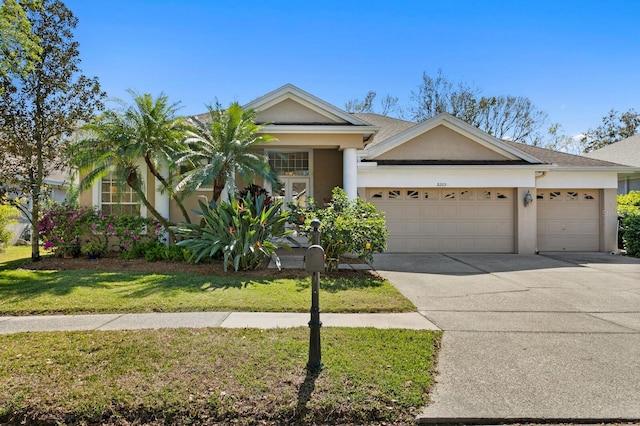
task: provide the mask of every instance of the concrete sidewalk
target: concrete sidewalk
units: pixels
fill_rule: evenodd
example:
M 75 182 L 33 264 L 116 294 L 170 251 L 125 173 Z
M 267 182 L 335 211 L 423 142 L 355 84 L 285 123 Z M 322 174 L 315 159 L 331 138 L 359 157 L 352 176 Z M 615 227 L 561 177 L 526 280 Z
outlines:
M 0 334 L 8 334 L 22 332 L 37 332 L 91 330 L 125 330 L 140 329 L 221 327 L 226 328 L 279 328 L 306 327 L 310 318 L 310 313 L 220 312 L 190 312 L 188 313 L 152 313 L 130 314 L 72 315 L 38 316 L 16 316 L 0 317 Z M 349 314 L 321 313 L 321 320 L 324 327 L 361 327 L 435 330 L 439 330 L 435 325 L 418 312 L 409 313 Z

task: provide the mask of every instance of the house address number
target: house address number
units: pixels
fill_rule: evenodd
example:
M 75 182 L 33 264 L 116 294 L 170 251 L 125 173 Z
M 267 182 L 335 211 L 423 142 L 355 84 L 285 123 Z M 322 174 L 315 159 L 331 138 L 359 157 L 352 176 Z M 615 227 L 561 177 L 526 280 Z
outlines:
M 447 183 L 445 182 L 437 182 L 436 186 L 439 187 L 446 187 L 447 185 Z

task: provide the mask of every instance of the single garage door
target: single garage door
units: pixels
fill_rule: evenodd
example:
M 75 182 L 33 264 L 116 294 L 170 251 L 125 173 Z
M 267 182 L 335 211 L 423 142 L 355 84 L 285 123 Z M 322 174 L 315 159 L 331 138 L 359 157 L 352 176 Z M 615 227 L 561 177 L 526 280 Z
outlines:
M 537 190 L 538 246 L 538 251 L 599 251 L 600 207 L 600 191 L 595 189 L 577 189 L 573 190 L 561 189 Z
M 459 189 L 447 188 L 429 189 L 407 188 L 368 188 L 366 199 L 376 205 L 379 210 L 384 211 L 389 232 L 388 251 L 395 252 L 463 252 L 486 253 L 514 253 L 514 190 L 489 188 L 473 189 Z

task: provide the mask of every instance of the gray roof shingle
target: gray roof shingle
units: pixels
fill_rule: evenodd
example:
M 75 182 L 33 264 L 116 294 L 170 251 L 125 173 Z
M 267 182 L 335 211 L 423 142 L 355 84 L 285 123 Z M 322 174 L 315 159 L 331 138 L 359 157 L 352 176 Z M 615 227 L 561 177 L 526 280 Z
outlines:
M 640 134 L 638 134 L 622 140 L 586 154 L 585 156 L 592 158 L 608 161 L 630 166 L 640 167 Z

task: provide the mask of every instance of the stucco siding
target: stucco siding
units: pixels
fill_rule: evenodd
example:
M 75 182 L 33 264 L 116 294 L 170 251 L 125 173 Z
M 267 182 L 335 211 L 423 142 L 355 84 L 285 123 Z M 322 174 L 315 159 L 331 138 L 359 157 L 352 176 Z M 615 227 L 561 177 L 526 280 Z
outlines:
M 257 114 L 257 122 L 264 123 L 311 124 L 317 123 L 328 124 L 343 124 L 345 120 L 341 120 L 336 117 L 328 117 L 313 110 L 291 99 L 286 99 L 262 111 Z
M 375 158 L 381 160 L 498 160 L 507 160 L 506 157 L 452 130 L 445 126 L 440 125 L 421 135 Z
M 342 152 L 336 150 L 316 149 L 313 153 L 313 168 L 314 172 L 313 181 L 313 197 L 320 203 L 325 199 L 330 198 L 332 189 L 338 186 L 342 187 L 343 180 L 342 167 L 343 163 Z

